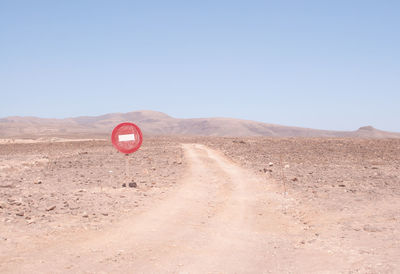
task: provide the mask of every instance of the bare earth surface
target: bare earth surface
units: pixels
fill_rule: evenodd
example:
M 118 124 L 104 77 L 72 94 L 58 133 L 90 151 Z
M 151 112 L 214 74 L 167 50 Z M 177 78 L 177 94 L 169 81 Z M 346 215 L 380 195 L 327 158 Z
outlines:
M 0 273 L 6 273 L 399 273 L 400 266 L 400 140 L 316 139 L 279 139 L 257 138 L 242 139 L 220 138 L 182 138 L 175 140 L 168 138 L 154 138 L 146 141 L 141 149 L 129 158 L 128 173 L 125 172 L 126 156 L 117 153 L 106 141 L 91 141 L 0 145 Z

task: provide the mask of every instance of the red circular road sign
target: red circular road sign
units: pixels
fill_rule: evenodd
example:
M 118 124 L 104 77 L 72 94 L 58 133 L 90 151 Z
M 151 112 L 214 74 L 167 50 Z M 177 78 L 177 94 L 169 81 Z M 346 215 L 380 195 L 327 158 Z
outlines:
M 127 154 L 133 153 L 139 149 L 141 145 L 143 140 L 142 133 L 139 127 L 132 123 L 122 123 L 115 127 L 112 133 L 112 138 L 111 136 L 113 146 L 122 153 Z

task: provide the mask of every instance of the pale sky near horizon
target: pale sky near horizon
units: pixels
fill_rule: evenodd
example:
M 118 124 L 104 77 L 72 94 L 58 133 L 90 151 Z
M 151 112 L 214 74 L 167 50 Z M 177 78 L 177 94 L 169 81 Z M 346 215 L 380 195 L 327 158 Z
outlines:
M 361 126 L 370 125 L 380 129 L 400 132 L 400 1 L 343 0 L 327 1 L 173 1 L 106 1 L 94 0 L 44 1 L 0 0 L 0 117 L 12 116 L 67 117 L 86 115 L 99 115 L 112 112 L 126 112 L 146 109 L 160 111 L 179 118 L 205 117 L 231 117 L 292 126 L 338 130 L 354 130 Z

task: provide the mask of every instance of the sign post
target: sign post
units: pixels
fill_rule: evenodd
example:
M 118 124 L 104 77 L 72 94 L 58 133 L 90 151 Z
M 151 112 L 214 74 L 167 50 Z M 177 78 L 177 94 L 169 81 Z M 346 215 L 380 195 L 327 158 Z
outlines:
M 129 181 L 130 180 L 129 163 L 129 155 L 135 152 L 139 149 L 142 144 L 143 138 L 142 133 L 139 127 L 135 124 L 126 122 L 127 123 L 122 123 L 116 126 L 113 131 L 111 138 L 113 146 L 119 151 L 125 155 L 125 175 Z

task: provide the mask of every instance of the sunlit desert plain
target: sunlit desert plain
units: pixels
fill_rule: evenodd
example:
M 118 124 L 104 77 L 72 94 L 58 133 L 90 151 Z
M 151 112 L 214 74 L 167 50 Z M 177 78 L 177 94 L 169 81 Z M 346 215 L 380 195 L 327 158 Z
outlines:
M 117 152 L 108 139 L 76 139 L 2 140 L 0 147 L 0 273 L 6 273 L 196 273 L 400 273 L 400 139 L 320 138 L 277 138 L 255 137 L 248 138 L 200 137 L 146 137 L 140 150 L 129 156 Z

